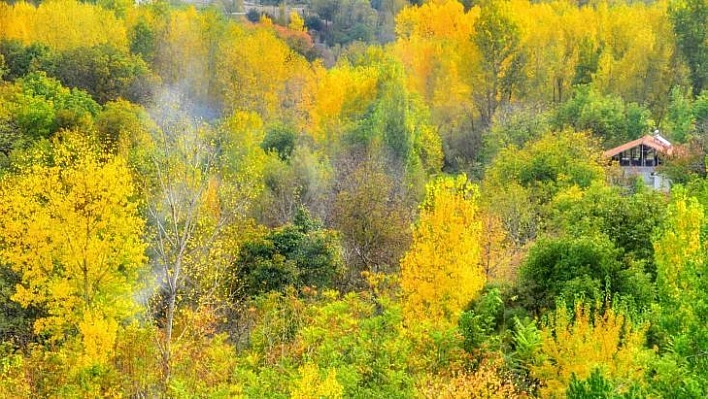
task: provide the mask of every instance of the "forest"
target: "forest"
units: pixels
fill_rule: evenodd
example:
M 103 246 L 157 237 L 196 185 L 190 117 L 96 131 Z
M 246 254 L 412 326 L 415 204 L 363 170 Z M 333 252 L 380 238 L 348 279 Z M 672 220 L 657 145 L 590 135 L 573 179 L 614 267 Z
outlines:
M 118 0 L 0 1 L 0 398 L 612 398 L 708 398 L 708 245 L 708 199 L 705 158 L 708 147 L 708 0 L 340 0 L 264 1 L 257 9 L 237 0 L 200 3 Z M 629 178 L 602 152 L 658 131 L 679 149 L 657 169 L 672 182 L 670 191 L 649 189 L 641 179 Z

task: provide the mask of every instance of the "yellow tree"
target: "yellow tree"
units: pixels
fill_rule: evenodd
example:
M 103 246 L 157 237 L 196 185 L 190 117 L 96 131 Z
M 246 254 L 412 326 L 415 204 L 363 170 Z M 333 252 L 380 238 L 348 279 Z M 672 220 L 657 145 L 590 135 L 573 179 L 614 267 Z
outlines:
M 309 96 L 314 99 L 308 108 L 308 125 L 306 129 L 316 142 L 329 145 L 339 140 L 341 133 L 355 120 L 361 118 L 376 98 L 379 79 L 378 71 L 372 66 L 365 66 L 353 67 L 345 63 L 328 70 L 317 68 L 317 84 L 310 88 Z
M 316 364 L 308 363 L 299 368 L 301 378 L 294 389 L 291 398 L 294 399 L 303 399 L 326 398 L 338 399 L 343 398 L 343 387 L 338 382 L 336 378 L 336 369 L 327 370 L 325 379 L 321 378 L 322 371 Z
M 541 330 L 541 342 L 536 363 L 531 366 L 531 374 L 542 382 L 540 393 L 542 397 L 565 397 L 565 390 L 573 375 L 580 379 L 588 378 L 592 371 L 599 368 L 614 382 L 622 382 L 617 385 L 628 389 L 633 383 L 641 381 L 645 370 L 652 358 L 652 351 L 644 347 L 645 330 L 634 326 L 623 314 L 609 308 L 601 314 L 593 314 L 590 305 L 579 303 L 574 308 L 574 315 L 563 305 L 558 308 Z
M 657 264 L 657 283 L 660 299 L 677 304 L 696 293 L 696 276 L 700 276 L 706 257 L 705 245 L 701 235 L 705 220 L 704 210 L 695 198 L 688 197 L 682 188 L 676 188 L 671 192 L 674 198 L 669 207 L 669 214 L 665 229 L 654 243 L 655 257 Z M 672 307 L 671 313 L 676 314 L 682 313 L 685 309 L 678 306 Z M 699 297 L 691 299 L 699 302 Z
M 272 28 L 265 26 L 246 28 L 233 24 L 226 29 L 224 38 L 219 42 L 218 59 L 215 66 L 215 75 L 218 80 L 220 95 L 227 113 L 238 111 L 255 111 L 265 120 L 276 119 L 285 119 L 289 116 L 296 116 L 301 112 L 303 99 L 302 90 L 309 86 L 313 75 L 306 60 L 289 48 L 285 42 L 277 38 Z
M 513 10 L 507 1 L 482 1 L 480 15 L 475 24 L 475 32 L 472 39 L 479 50 L 481 56 L 480 63 L 481 70 L 475 83 L 482 89 L 473 94 L 483 123 L 491 123 L 492 118 L 498 107 L 510 101 L 519 84 L 523 80 L 522 71 L 524 57 L 520 56 L 520 48 L 521 34 L 520 29 L 513 17 Z
M 127 49 L 128 45 L 127 33 L 123 22 L 117 18 L 114 13 L 102 7 L 73 0 L 55 0 L 46 2 L 36 7 L 24 2 L 19 2 L 11 6 L 4 5 L 0 6 L 0 37 L 20 40 L 26 44 L 33 42 L 41 42 L 56 50 L 67 50 L 85 46 L 89 47 L 102 44 L 110 44 L 119 49 Z
M 523 398 L 527 396 L 514 385 L 511 373 L 505 371 L 503 361 L 498 358 L 482 358 L 476 370 L 451 370 L 451 375 L 434 376 L 430 381 L 425 376 L 419 381 L 417 394 L 421 397 L 428 398 L 451 399 L 459 398 L 480 399 L 502 399 Z
M 0 260 L 22 276 L 12 299 L 24 306 L 36 306 L 44 310 L 46 315 L 35 322 L 35 332 L 56 341 L 64 339 L 71 331 L 80 330 L 87 358 L 100 362 L 110 356 L 119 323 L 134 314 L 136 305 L 133 296 L 138 287 L 138 274 L 145 264 L 145 245 L 142 240 L 144 221 L 138 216 L 137 204 L 131 201 L 134 189 L 130 171 L 124 159 L 99 153 L 87 140 L 74 133 L 65 133 L 53 143 L 50 155 L 34 154 L 18 168 L 17 174 L 6 176 L 0 183 Z
M 513 242 L 507 233 L 502 222 L 501 218 L 486 209 L 481 216 L 483 233 L 481 240 L 482 253 L 480 257 L 480 266 L 483 270 L 487 279 L 499 281 L 511 280 L 514 270 L 512 270 L 513 260 L 516 250 L 513 245 Z
M 479 76 L 481 53 L 470 38 L 475 33 L 475 25 L 480 13 L 479 7 L 474 7 L 467 13 L 459 1 L 447 0 L 427 2 L 419 7 L 409 7 L 402 10 L 396 18 L 396 30 L 398 38 L 391 51 L 405 66 L 408 87 L 411 91 L 420 95 L 430 109 L 431 119 L 437 127 L 445 147 L 447 161 L 456 164 L 468 162 L 475 158 L 476 145 L 471 144 L 480 139 L 475 134 L 473 121 L 478 115 L 472 95 L 484 84 L 477 84 L 472 77 Z
M 454 102 L 463 102 L 469 94 L 471 89 L 463 77 L 471 74 L 470 65 L 478 63 L 479 57 L 478 51 L 470 40 L 470 36 L 474 33 L 474 24 L 479 14 L 479 7 L 475 8 L 469 12 L 464 12 L 463 6 L 459 1 L 446 0 L 442 1 L 427 2 L 419 7 L 409 7 L 402 10 L 396 18 L 396 32 L 399 37 L 392 50 L 406 67 L 410 88 L 419 93 L 431 104 L 431 108 L 443 107 Z
M 305 26 L 305 22 L 303 18 L 301 17 L 299 13 L 294 10 L 292 10 L 290 14 L 289 21 L 290 19 L 289 25 L 288 25 L 291 30 L 298 32 L 304 32 L 306 31 Z
M 666 358 L 672 359 L 688 376 L 684 381 L 678 382 L 671 371 L 657 377 L 657 381 L 685 390 L 686 383 L 694 381 L 706 381 L 708 373 L 705 355 L 708 351 L 708 329 L 705 322 L 708 317 L 707 296 L 708 288 L 705 235 L 706 227 L 705 208 L 697 198 L 689 196 L 684 187 L 676 186 L 672 189 L 672 198 L 663 230 L 654 240 L 655 259 L 657 267 L 656 283 L 659 302 L 655 307 L 658 343 L 662 349 L 666 348 Z M 696 396 L 705 396 L 706 389 L 702 388 Z
M 595 41 L 595 31 L 598 25 L 593 22 L 595 13 L 592 7 L 580 7 L 565 1 L 556 1 L 533 4 L 526 0 L 514 0 L 512 7 L 514 11 L 514 18 L 520 26 L 522 50 L 527 61 L 524 66 L 524 75 L 526 79 L 526 98 L 530 100 L 562 102 L 572 95 L 572 88 L 580 54 L 585 49 L 591 54 L 597 51 L 598 45 Z M 587 75 L 594 72 L 590 64 Z
M 627 101 L 637 102 L 649 105 L 654 110 L 661 112 L 668 102 L 667 94 L 676 82 L 680 81 L 685 72 L 676 62 L 674 37 L 667 12 L 668 2 L 660 1 L 649 4 L 640 3 L 624 4 L 620 3 L 615 5 L 601 4 L 595 13 L 597 20 L 593 25 L 600 27 L 597 41 L 603 43 L 604 47 L 598 63 L 598 67 L 594 80 L 596 86 L 604 93 L 617 94 Z
M 156 68 L 163 80 L 167 83 L 178 87 L 196 100 L 207 104 L 213 100 L 213 91 L 216 86 L 213 81 L 215 73 L 214 68 L 217 57 L 217 38 L 222 37 L 224 28 L 222 23 L 210 12 L 199 13 L 193 6 L 183 10 L 170 13 L 161 36 L 161 45 L 157 48 L 156 61 Z
M 455 177 L 444 177 L 431 182 L 427 188 L 427 195 L 422 207 L 419 220 L 414 230 L 412 246 L 402 260 L 401 267 L 401 284 L 405 297 L 404 310 L 407 317 L 412 321 L 426 320 L 436 324 L 454 323 L 462 310 L 481 289 L 485 280 L 484 272 L 479 265 L 481 253 L 480 245 L 482 228 L 478 218 L 478 207 L 476 201 L 478 194 L 477 187 L 467 182 L 465 174 Z

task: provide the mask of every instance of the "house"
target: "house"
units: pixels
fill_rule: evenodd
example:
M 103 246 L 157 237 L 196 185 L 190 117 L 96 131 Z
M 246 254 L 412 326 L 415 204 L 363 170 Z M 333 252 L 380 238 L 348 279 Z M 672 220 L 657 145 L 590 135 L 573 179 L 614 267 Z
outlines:
M 675 152 L 675 147 L 665 138 L 660 135 L 658 132 L 653 135 L 646 135 L 638 139 L 608 150 L 603 153 L 605 157 L 617 162 L 622 170 L 625 178 L 630 178 L 638 176 L 642 177 L 645 184 L 657 190 L 668 191 L 670 187 L 670 181 L 660 174 L 656 172 L 656 167 L 662 164 L 664 160 L 671 156 Z

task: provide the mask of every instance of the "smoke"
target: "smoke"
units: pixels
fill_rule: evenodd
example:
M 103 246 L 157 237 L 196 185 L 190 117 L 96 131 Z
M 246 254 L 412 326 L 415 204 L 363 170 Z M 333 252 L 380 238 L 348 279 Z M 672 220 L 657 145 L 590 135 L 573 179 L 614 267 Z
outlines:
M 190 94 L 192 91 L 187 83 L 183 82 L 176 85 L 162 85 L 155 93 L 152 106 L 148 110 L 149 114 L 159 127 L 164 128 L 178 123 L 182 123 L 186 120 L 203 123 L 204 122 L 212 124 L 222 117 L 222 113 L 220 109 L 211 102 L 198 100 Z

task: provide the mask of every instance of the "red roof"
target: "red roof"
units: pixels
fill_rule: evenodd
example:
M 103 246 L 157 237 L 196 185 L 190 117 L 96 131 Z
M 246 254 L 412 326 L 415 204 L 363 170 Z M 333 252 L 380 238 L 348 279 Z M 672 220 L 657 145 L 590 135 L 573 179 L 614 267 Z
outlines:
M 645 135 L 644 137 L 638 139 L 608 150 L 603 153 L 604 157 L 610 158 L 622 152 L 638 146 L 642 144 L 651 148 L 662 154 L 671 155 L 673 151 L 673 145 L 664 139 L 649 135 Z

